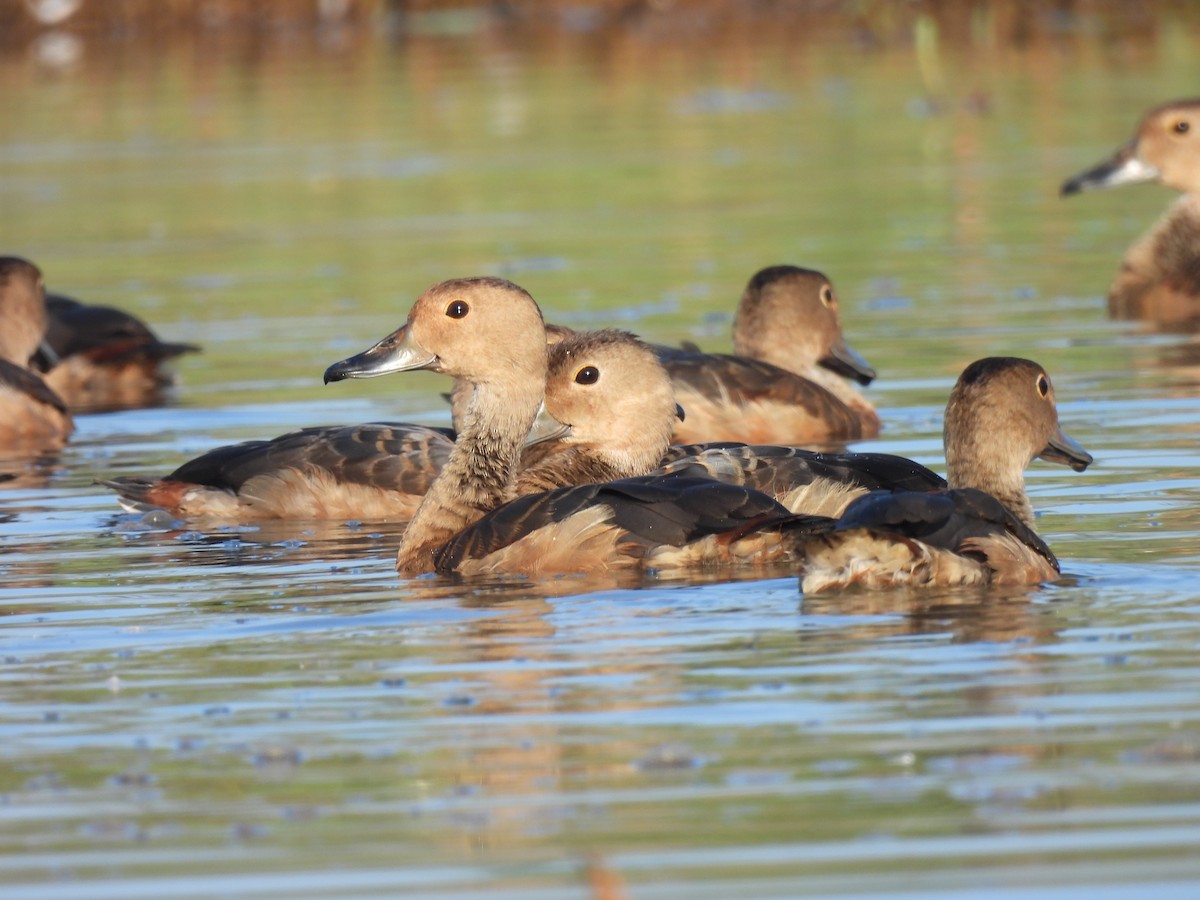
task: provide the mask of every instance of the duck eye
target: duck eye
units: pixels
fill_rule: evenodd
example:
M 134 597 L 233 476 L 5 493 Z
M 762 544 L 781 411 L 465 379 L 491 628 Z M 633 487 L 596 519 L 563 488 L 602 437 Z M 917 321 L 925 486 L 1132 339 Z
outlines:
M 584 366 L 575 375 L 575 382 L 584 385 L 589 385 L 594 384 L 599 380 L 600 374 L 599 370 L 593 366 Z
M 459 300 L 453 300 L 447 307 L 445 313 L 449 317 L 455 319 L 463 319 L 469 312 L 469 307 L 466 302 Z
M 1045 375 L 1039 375 L 1036 384 L 1037 390 L 1040 396 L 1044 398 L 1047 397 L 1050 389 L 1049 381 Z
M 1190 128 L 1190 123 L 1186 120 L 1178 120 L 1173 127 L 1174 132 L 1181 135 L 1189 132 Z
M 821 289 L 820 296 L 821 300 L 824 305 L 829 306 L 834 302 L 834 295 L 831 287 L 827 285 Z

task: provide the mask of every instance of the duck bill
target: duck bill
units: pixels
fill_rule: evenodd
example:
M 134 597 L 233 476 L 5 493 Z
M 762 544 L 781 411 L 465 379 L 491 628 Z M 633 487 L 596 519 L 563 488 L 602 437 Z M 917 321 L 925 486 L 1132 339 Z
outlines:
M 564 437 L 571 433 L 572 426 L 562 423 L 550 414 L 543 403 L 539 408 L 538 413 L 525 440 L 525 446 L 529 446 L 547 441 Z
M 1043 460 L 1067 465 L 1077 472 L 1084 471 L 1093 461 L 1093 457 L 1074 440 L 1068 436 L 1059 428 L 1053 436 L 1046 447 L 1038 456 Z
M 863 357 L 846 344 L 843 340 L 839 340 L 830 350 L 828 354 L 818 361 L 821 366 L 842 376 L 850 378 L 862 385 L 869 385 L 876 376 L 876 372 Z
M 406 324 L 367 350 L 330 366 L 324 373 L 325 384 L 350 378 L 369 378 L 399 372 L 438 368 L 439 357 L 420 346 L 413 337 L 410 328 Z
M 1130 144 L 1121 149 L 1109 159 L 1083 172 L 1064 182 L 1060 191 L 1061 196 L 1069 196 L 1090 189 L 1103 189 L 1122 185 L 1148 182 L 1158 180 L 1161 176 L 1160 170 L 1140 160 L 1136 155 L 1134 145 Z

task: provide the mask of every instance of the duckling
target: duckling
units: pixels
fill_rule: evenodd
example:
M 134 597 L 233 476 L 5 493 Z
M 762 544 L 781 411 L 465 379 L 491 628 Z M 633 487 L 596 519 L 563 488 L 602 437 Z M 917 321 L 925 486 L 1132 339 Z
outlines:
M 29 451 L 62 449 L 75 427 L 65 403 L 40 377 L 28 369 L 28 362 L 41 343 L 46 321 L 43 278 L 39 268 L 26 260 L 15 257 L 0 257 L 0 449 Z
M 268 441 L 251 441 L 215 449 L 187 463 L 162 480 L 120 478 L 104 483 L 118 491 L 122 505 L 135 512 L 157 506 L 179 516 L 225 519 L 289 518 L 302 519 L 403 519 L 411 517 L 455 447 L 452 431 L 400 423 L 372 423 L 360 425 L 305 428 Z M 607 480 L 650 472 L 669 444 L 671 423 L 677 413 L 668 378 L 649 347 L 629 333 L 611 330 L 573 333 L 549 348 L 545 403 L 524 451 L 515 490 L 518 495 L 576 483 Z
M 1025 489 L 1024 469 L 1035 458 L 1068 465 L 1077 472 L 1089 467 L 1093 457 L 1061 430 L 1050 378 L 1038 363 L 1018 358 L 986 358 L 970 364 L 958 379 L 947 406 L 943 432 L 950 489 L 930 492 L 876 491 L 857 498 L 822 535 L 806 537 L 799 549 L 802 590 L 806 595 L 858 585 L 869 588 L 952 586 L 991 584 L 1030 584 L 1059 578 L 1060 564 L 1035 529 L 1032 508 Z
M 1092 458 L 1060 430 L 1049 378 L 1038 364 L 1016 359 L 986 359 L 967 367 L 951 395 L 944 432 L 951 491 L 876 491 L 854 500 L 839 519 L 806 512 L 794 513 L 768 495 L 747 487 L 682 474 L 653 476 L 529 495 L 504 505 L 461 532 L 434 553 L 438 572 L 471 575 L 500 572 L 533 575 L 603 571 L 743 567 L 798 560 L 804 567 L 804 590 L 816 591 L 858 583 L 870 585 L 1038 581 L 1058 576 L 1057 562 L 1032 528 L 1032 513 L 1024 487 L 1023 469 L 1036 455 L 1084 469 Z M 911 557 L 910 565 L 896 572 L 895 559 Z M 932 548 L 918 543 L 920 537 L 934 542 Z
M 671 375 L 677 399 L 688 416 L 676 425 L 674 439 L 678 444 L 705 441 L 739 441 L 768 444 L 802 444 L 840 442 L 877 436 L 881 421 L 868 399 L 839 376 L 848 376 L 865 385 L 875 378 L 875 371 L 845 343 L 841 330 L 837 296 L 829 279 L 820 272 L 791 265 L 766 267 L 751 277 L 740 300 L 734 322 L 734 355 L 705 353 L 690 345 L 680 349 L 660 347 L 660 356 Z
M 1108 159 L 1064 182 L 1060 191 L 1064 197 L 1088 190 L 1155 181 L 1184 193 L 1158 222 L 1127 251 L 1107 296 L 1110 313 L 1114 318 L 1150 320 L 1165 323 L 1193 323 L 1200 318 L 1200 99 L 1164 103 L 1145 114 L 1133 139 Z

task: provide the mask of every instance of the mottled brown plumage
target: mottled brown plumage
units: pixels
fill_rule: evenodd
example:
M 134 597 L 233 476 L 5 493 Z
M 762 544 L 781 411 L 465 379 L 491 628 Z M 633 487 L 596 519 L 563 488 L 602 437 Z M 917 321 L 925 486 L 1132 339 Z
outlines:
M 673 380 L 677 399 L 688 415 L 675 428 L 674 440 L 682 444 L 703 441 L 741 441 L 768 444 L 805 444 L 843 441 L 876 436 L 880 427 L 880 419 L 867 399 L 839 375 L 847 375 L 865 384 L 874 379 L 874 372 L 845 342 L 841 332 L 837 297 L 829 280 L 819 272 L 788 265 L 765 268 L 749 279 L 734 320 L 734 354 L 703 353 L 694 348 L 659 348 L 661 357 Z
M 28 362 L 40 345 L 46 322 L 43 280 L 40 270 L 30 262 L 16 257 L 0 257 L 0 451 L 21 453 L 58 450 L 65 445 L 74 427 L 65 403 L 42 379 L 28 368 Z
M 1132 141 L 1119 149 L 1112 157 L 1063 183 L 1062 195 L 1126 184 L 1156 181 L 1183 192 L 1183 196 L 1171 206 L 1161 219 L 1127 251 L 1108 294 L 1109 311 L 1115 318 L 1148 320 L 1166 324 L 1194 324 L 1200 320 L 1200 98 L 1163 104 L 1145 114 Z

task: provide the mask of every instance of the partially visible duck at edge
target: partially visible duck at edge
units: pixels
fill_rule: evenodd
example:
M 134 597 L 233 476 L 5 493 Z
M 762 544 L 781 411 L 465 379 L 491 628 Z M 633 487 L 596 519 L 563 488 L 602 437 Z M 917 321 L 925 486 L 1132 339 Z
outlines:
M 1133 139 L 1108 159 L 1066 181 L 1060 190 L 1063 197 L 1087 190 L 1156 181 L 1183 193 L 1162 218 L 1127 251 L 1108 293 L 1108 307 L 1113 318 L 1146 320 L 1165 324 L 1194 325 L 1200 321 L 1200 98 L 1163 104 L 1145 114 Z
M 734 355 L 701 352 L 693 346 L 656 348 L 674 382 L 676 398 L 688 415 L 676 425 L 675 442 L 740 441 L 765 444 L 805 444 L 841 442 L 877 436 L 881 422 L 871 403 L 841 375 L 866 385 L 876 376 L 874 370 L 847 345 L 842 334 L 836 293 L 829 279 L 820 272 L 791 265 L 780 265 L 762 269 L 749 280 L 739 303 L 733 324 Z
M 516 499 L 470 525 L 435 553 L 438 572 L 469 575 L 504 573 L 531 575 L 636 570 L 661 572 L 682 569 L 743 568 L 788 561 L 800 563 L 806 593 L 864 584 L 868 587 L 994 583 L 1030 583 L 1059 577 L 1058 562 L 1033 529 L 1031 508 L 1024 487 L 1023 468 L 1035 457 L 1064 462 L 1081 471 L 1092 458 L 1060 430 L 1050 381 L 1040 366 L 1025 360 L 987 359 L 968 366 L 952 393 L 944 429 L 951 489 L 936 491 L 881 490 L 869 493 L 852 502 L 840 518 L 792 512 L 764 493 L 739 485 L 680 475 L 654 476 L 558 490 Z
M 41 371 L 48 384 L 77 412 L 102 412 L 159 405 L 165 400 L 167 390 L 177 379 L 165 364 L 183 354 L 200 351 L 195 344 L 162 341 L 143 321 L 128 312 L 108 306 L 86 304 L 64 295 L 51 293 L 46 296 L 48 320 L 43 348 L 33 358 L 33 365 Z
M 39 376 L 28 368 L 28 361 L 41 344 L 46 325 L 43 278 L 39 268 L 26 260 L 15 257 L 0 257 L 0 451 L 50 451 L 62 449 L 73 431 L 74 425 L 65 403 Z
M 876 588 L 1035 583 L 1058 579 L 1061 570 L 1057 559 L 1035 530 L 1033 512 L 1025 487 L 1024 470 L 1036 458 L 1068 465 L 1077 472 L 1085 470 L 1093 458 L 1061 430 L 1051 379 L 1038 363 L 1018 358 L 986 358 L 971 364 L 963 371 L 950 396 L 943 428 L 949 490 L 928 492 L 876 491 L 856 499 L 823 535 L 807 538 L 800 550 L 802 591 L 807 594 L 856 586 Z
M 411 517 L 454 449 L 453 437 L 444 430 L 401 422 L 305 428 L 267 441 L 252 441 L 213 449 L 161 479 L 118 478 L 104 483 L 117 491 L 123 507 L 134 512 L 157 507 L 182 517 L 243 520 L 260 518 L 401 520 Z M 545 401 L 523 453 L 515 490 L 517 495 L 578 483 L 609 480 L 648 472 L 657 464 L 669 442 L 672 423 L 677 413 L 668 378 L 649 347 L 628 332 L 608 331 L 573 333 L 549 348 Z

